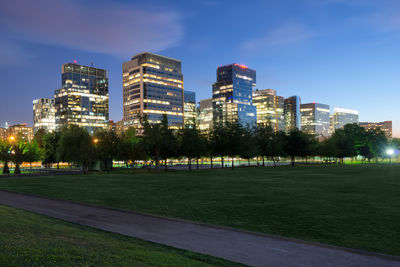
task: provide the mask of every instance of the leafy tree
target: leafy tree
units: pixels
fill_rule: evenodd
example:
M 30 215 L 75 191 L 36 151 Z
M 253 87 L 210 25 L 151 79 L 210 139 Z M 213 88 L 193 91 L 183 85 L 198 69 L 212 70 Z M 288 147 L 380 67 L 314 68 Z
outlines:
M 42 159 L 44 155 L 44 153 L 43 149 L 41 149 L 37 140 L 35 139 L 33 139 L 33 141 L 27 144 L 27 148 L 25 157 L 25 161 L 30 163 L 30 169 L 32 172 L 32 162 L 34 162 L 38 161 Z
M 378 161 L 378 157 L 385 157 L 386 155 L 386 149 L 388 144 L 388 140 L 384 132 L 380 129 L 371 129 L 367 131 L 366 132 L 366 142 L 369 147 L 370 151 L 374 156 L 376 160 L 376 162 Z
M 242 126 L 238 121 L 233 121 L 235 122 L 226 122 L 224 128 L 225 126 L 226 136 L 226 145 L 225 150 L 227 155 L 231 157 L 232 163 L 231 167 L 234 168 L 234 157 L 240 154 L 243 149 L 247 149 L 245 147 L 246 141 L 244 137 L 245 132 L 243 127 Z
M 28 143 L 20 138 L 18 137 L 15 141 L 12 146 L 11 157 L 11 159 L 15 166 L 14 173 L 15 174 L 21 174 L 20 166 L 23 162 L 27 160 Z
M 44 138 L 47 133 L 47 131 L 43 128 L 39 128 L 41 129 L 38 129 L 34 136 L 33 140 L 36 141 L 40 149 L 44 148 Z
M 179 132 L 179 149 L 180 153 L 188 159 L 189 171 L 193 170 L 191 164 L 194 158 L 198 159 L 204 152 L 205 148 L 205 144 L 204 139 L 201 134 L 197 127 L 186 127 L 182 128 Z
M 58 143 L 57 149 L 60 155 L 68 162 L 72 162 L 81 165 L 84 173 L 87 174 L 90 166 L 93 161 L 95 157 L 95 150 L 92 138 L 89 134 L 86 129 L 73 125 L 64 130 Z
M 228 154 L 227 151 L 227 147 L 229 146 L 228 141 L 229 136 L 228 135 L 228 129 L 221 123 L 216 123 L 212 129 L 209 135 L 209 142 L 210 146 L 212 149 L 212 154 L 216 156 L 219 156 L 221 159 L 222 169 L 224 166 L 224 157 Z
M 98 131 L 94 136 L 94 146 L 95 144 L 97 158 L 101 160 L 103 164 L 106 171 L 108 172 L 113 169 L 112 168 L 112 163 L 113 159 L 117 156 L 117 151 L 120 140 L 116 133 L 114 131 L 110 130 L 101 130 L 103 131 Z
M 256 135 L 255 131 L 256 132 L 254 128 L 247 127 L 242 129 L 242 140 L 240 145 L 241 149 L 238 151 L 238 155 L 242 158 L 247 159 L 248 163 L 248 166 L 250 166 L 250 159 L 253 158 L 258 155 L 259 151 L 257 143 Z
M 8 142 L 4 140 L 0 140 L 0 161 L 4 162 L 3 163 L 3 168 L 2 173 L 5 174 L 9 174 L 10 172 L 8 164 L 11 160 L 11 153 L 12 145 Z
M 169 128 L 167 115 L 163 114 L 161 122 L 161 127 L 160 129 L 162 137 L 161 139 L 160 156 L 161 159 L 164 160 L 165 169 L 167 169 L 167 159 L 169 158 L 176 157 L 177 155 L 179 146 L 178 141 L 172 129 Z
M 57 163 L 57 170 L 59 167 L 59 163 L 61 159 L 60 153 L 57 153 L 58 147 L 58 143 L 61 137 L 62 133 L 59 131 L 52 131 L 54 132 L 46 133 L 43 137 L 43 142 L 44 156 L 43 161 L 42 163 L 46 165 Z
M 294 167 L 295 165 L 295 158 L 298 157 L 304 157 L 307 155 L 309 142 L 309 138 L 306 134 L 302 132 L 297 129 L 294 129 L 290 131 L 286 137 L 285 150 L 286 154 L 290 156 L 291 162 L 291 166 Z
M 156 165 L 156 170 L 158 170 L 160 164 L 161 154 L 162 141 L 161 124 L 150 124 L 148 121 L 146 117 L 145 117 L 142 124 L 143 126 L 143 141 L 148 155 L 155 161 Z
M 143 143 L 143 139 L 139 138 L 136 134 L 135 128 L 131 127 L 124 131 L 121 135 L 120 141 L 118 145 L 117 154 L 117 158 L 124 161 L 126 165 L 130 164 L 133 168 L 132 169 L 134 170 L 135 165 L 138 160 L 146 160 L 147 158 L 145 148 Z

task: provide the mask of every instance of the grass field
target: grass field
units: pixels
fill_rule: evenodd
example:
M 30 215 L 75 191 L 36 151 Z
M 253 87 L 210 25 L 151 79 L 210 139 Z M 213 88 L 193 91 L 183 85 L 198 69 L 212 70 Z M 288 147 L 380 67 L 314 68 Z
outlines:
M 0 266 L 231 266 L 236 264 L 224 260 L 186 251 L 171 248 L 119 235 L 96 230 L 68 223 L 16 209 L 0 206 Z
M 86 176 L 69 176 L 7 179 L 0 179 L 0 188 L 78 201 L 110 206 L 166 216 L 174 217 L 280 235 L 290 237 L 391 254 L 400 255 L 400 243 L 398 239 L 400 235 L 400 165 L 373 165 L 315 166 L 279 167 L 206 170 L 190 172 L 184 171 L 153 174 L 97 174 Z

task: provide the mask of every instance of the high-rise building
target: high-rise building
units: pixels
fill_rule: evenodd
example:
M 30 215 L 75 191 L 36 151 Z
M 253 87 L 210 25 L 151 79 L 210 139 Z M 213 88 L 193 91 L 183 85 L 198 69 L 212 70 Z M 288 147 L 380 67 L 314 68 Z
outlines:
M 7 133 L 6 128 L 0 128 L 0 140 L 5 140 L 7 137 Z
M 388 138 L 391 138 L 392 136 L 392 121 L 384 121 L 382 122 L 360 122 L 359 125 L 367 130 L 374 129 L 380 129 L 385 133 Z
M 294 129 L 301 129 L 301 114 L 300 110 L 301 100 L 299 96 L 291 96 L 291 97 L 284 99 L 284 111 L 285 131 L 288 132 Z
M 47 131 L 47 132 L 51 132 L 55 130 L 56 126 L 55 125 L 55 114 L 54 99 L 46 98 L 41 98 L 33 101 L 33 120 L 34 124 L 33 128 L 35 134 L 39 129 L 43 129 Z
M 307 133 L 315 135 L 319 138 L 328 137 L 330 133 L 330 110 L 329 105 L 322 104 L 318 103 L 310 103 L 306 104 L 300 104 L 301 118 L 301 130 Z
M 332 133 L 337 129 L 343 128 L 346 124 L 350 124 L 357 123 L 358 125 L 358 117 L 359 119 L 358 111 L 352 110 L 351 109 L 335 108 L 333 113 L 331 117 L 331 133 Z
M 249 68 L 243 65 L 235 64 L 225 65 L 217 68 L 217 82 L 213 84 L 213 118 L 215 122 L 223 123 L 227 121 L 238 121 L 243 125 L 255 124 L 257 120 L 256 108 L 253 104 L 252 96 L 253 94 L 253 88 L 256 84 L 256 71 Z
M 184 91 L 183 76 L 181 70 L 181 61 L 151 53 L 145 52 L 137 55 L 133 56 L 131 60 L 123 63 L 123 118 L 125 126 L 133 126 L 137 128 L 141 128 L 140 118 L 146 115 L 149 123 L 160 123 L 163 114 L 167 115 L 169 126 L 172 128 L 180 128 L 183 124 L 183 113 Z
M 80 65 L 73 63 L 67 63 L 62 66 L 62 88 L 55 91 L 55 108 L 56 128 L 72 125 L 77 125 L 86 128 L 92 135 L 96 130 L 103 129 L 107 129 L 109 121 L 109 97 L 107 71 L 102 69 Z
M 6 130 L 6 138 L 8 138 L 12 136 L 16 138 L 20 138 L 23 140 L 27 141 L 31 141 L 33 138 L 34 137 L 33 128 L 26 125 L 26 123 L 22 123 L 24 124 L 20 124 L 9 126 Z
M 285 126 L 284 117 L 284 97 L 276 95 L 276 90 L 272 89 L 266 89 L 260 90 L 253 91 L 253 103 L 256 107 L 257 111 L 257 125 L 271 126 L 275 131 L 283 131 Z
M 187 126 L 192 126 L 196 123 L 197 117 L 196 97 L 196 96 L 195 92 L 185 90 L 184 93 L 184 125 Z
M 199 106 L 199 116 L 198 114 L 199 120 L 199 127 L 200 131 L 206 132 L 210 131 L 213 125 L 213 101 L 212 97 L 207 99 L 201 100 Z

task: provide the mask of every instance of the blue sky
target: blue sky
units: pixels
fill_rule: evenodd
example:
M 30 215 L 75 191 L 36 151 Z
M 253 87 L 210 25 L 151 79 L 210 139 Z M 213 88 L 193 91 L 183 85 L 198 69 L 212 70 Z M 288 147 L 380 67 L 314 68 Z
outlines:
M 7 121 L 11 124 L 25 122 L 32 125 L 32 100 L 41 97 L 52 97 L 54 90 L 61 86 L 61 64 L 75 60 L 80 63 L 108 69 L 110 84 L 110 118 L 116 120 L 122 119 L 122 96 L 121 73 L 122 63 L 143 50 L 181 59 L 186 90 L 196 91 L 198 100 L 211 97 L 211 87 L 216 78 L 216 70 L 218 66 L 235 62 L 249 66 L 257 71 L 257 89 L 274 88 L 283 96 L 299 95 L 303 102 L 320 102 L 335 107 L 355 109 L 360 111 L 360 121 L 374 121 L 393 120 L 395 135 L 400 137 L 400 110 L 398 104 L 400 97 L 400 49 L 400 2 L 392 0 L 325 0 L 235 1 L 167 1 L 43 0 L 0 0 L 0 59 L 1 87 L 0 123 Z

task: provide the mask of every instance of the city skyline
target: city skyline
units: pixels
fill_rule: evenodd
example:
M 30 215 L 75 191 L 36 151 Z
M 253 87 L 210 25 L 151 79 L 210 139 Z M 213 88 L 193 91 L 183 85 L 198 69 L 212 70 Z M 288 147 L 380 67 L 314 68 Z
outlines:
M 53 97 L 53 92 L 59 85 L 58 74 L 62 64 L 76 60 L 78 64 L 87 65 L 94 61 L 95 66 L 109 70 L 110 88 L 110 119 L 117 121 L 122 118 L 122 62 L 137 53 L 148 51 L 181 60 L 185 89 L 196 92 L 198 101 L 211 97 L 216 67 L 235 62 L 249 66 L 257 71 L 257 89 L 272 88 L 285 97 L 298 94 L 304 103 L 315 102 L 328 104 L 331 108 L 340 107 L 358 110 L 360 115 L 359 120 L 375 122 L 393 120 L 393 136 L 400 137 L 400 115 L 396 105 L 396 99 L 399 95 L 398 88 L 399 81 L 395 73 L 395 67 L 399 57 L 396 47 L 397 43 L 396 34 L 399 29 L 391 15 L 400 6 L 392 1 L 373 1 L 367 4 L 360 1 L 349 1 L 329 0 L 317 4 L 312 1 L 283 1 L 279 3 L 251 3 L 244 5 L 237 5 L 222 1 L 209 1 L 202 3 L 186 3 L 172 2 L 167 11 L 154 10 L 155 21 L 148 26 L 151 34 L 135 32 L 141 42 L 129 47 L 133 37 L 120 37 L 127 42 L 122 47 L 114 37 L 115 43 L 108 40 L 104 46 L 92 44 L 93 35 L 81 38 L 80 42 L 62 42 L 50 28 L 38 23 L 27 26 L 29 33 L 25 32 L 19 24 L 11 25 L 19 15 L 14 18 L 16 6 L 22 3 L 26 4 L 21 13 L 28 12 L 27 8 L 33 8 L 28 1 L 17 1 L 13 4 L 0 4 L 7 14 L 2 13 L 5 24 L 0 28 L 3 34 L 0 45 L 7 53 L 0 54 L 4 99 L 0 112 L 0 123 L 16 124 L 26 122 L 32 126 L 32 100 L 41 97 Z M 84 11 L 92 1 L 71 1 L 68 6 L 65 1 L 39 1 L 50 5 L 39 5 L 44 10 L 32 16 L 44 16 L 43 21 L 49 18 L 45 12 L 67 7 Z M 211 19 L 200 26 L 195 23 L 200 17 L 213 15 L 224 10 L 226 19 L 240 9 L 244 12 L 253 11 L 252 17 L 245 15 L 246 20 L 232 20 L 229 24 L 222 20 Z M 112 18 L 130 11 L 129 6 L 148 12 L 159 2 L 150 0 L 148 4 L 129 4 L 123 1 L 117 1 L 117 5 L 109 13 Z M 262 11 L 275 14 L 269 24 L 262 23 Z M 330 23 L 313 14 L 308 21 L 305 17 L 315 10 L 329 17 Z M 336 28 L 330 35 L 326 34 L 335 22 L 346 26 L 346 30 L 340 31 Z M 160 40 L 147 36 L 164 30 L 167 36 Z M 217 20 L 227 31 L 218 38 L 219 31 L 214 29 Z M 102 1 L 91 15 L 95 15 L 109 5 Z M 240 39 L 236 42 L 226 36 L 235 32 L 240 33 Z M 124 21 L 124 15 L 109 28 L 126 26 L 117 24 Z M 301 8 L 303 16 L 294 16 L 296 8 Z M 56 24 L 60 31 L 68 36 L 69 31 Z M 286 22 L 277 15 L 284 15 L 292 22 Z M 19 79 L 20 71 L 24 73 L 24 79 Z M 86 30 L 77 30 L 78 36 Z M 78 13 L 77 20 L 84 19 Z M 255 21 L 260 23 L 249 28 Z M 319 22 L 324 26 L 314 27 Z M 26 23 L 28 19 L 23 19 L 21 23 Z

